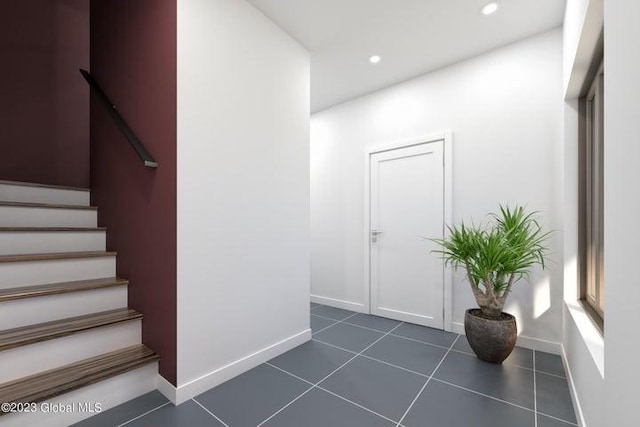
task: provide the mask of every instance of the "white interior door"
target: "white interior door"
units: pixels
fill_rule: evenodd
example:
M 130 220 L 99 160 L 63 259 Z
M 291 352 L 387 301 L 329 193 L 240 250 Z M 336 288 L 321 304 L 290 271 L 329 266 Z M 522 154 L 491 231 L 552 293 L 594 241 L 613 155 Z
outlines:
M 426 238 L 442 238 L 444 230 L 444 145 L 443 140 L 371 154 L 370 159 L 370 298 L 372 314 L 441 329 L 444 327 L 444 264 L 438 256 L 429 252 L 436 246 Z

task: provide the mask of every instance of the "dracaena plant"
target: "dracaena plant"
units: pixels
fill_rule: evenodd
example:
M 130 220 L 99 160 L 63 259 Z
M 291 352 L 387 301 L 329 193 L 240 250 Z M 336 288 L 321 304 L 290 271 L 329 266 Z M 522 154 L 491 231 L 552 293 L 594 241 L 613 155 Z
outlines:
M 536 219 L 537 212 L 527 212 L 523 206 L 510 207 L 501 205 L 499 214 L 491 214 L 491 222 L 485 226 L 466 226 L 463 221 L 459 226 L 448 226 L 449 234 L 445 239 L 431 239 L 442 248 L 433 252 L 441 254 L 446 264 L 454 269 L 464 268 L 474 296 L 484 315 L 490 318 L 500 318 L 505 302 L 515 283 L 524 278 L 529 278 L 529 273 L 532 267 L 540 265 L 544 270 L 548 251 L 546 243 L 550 233 L 544 232 Z

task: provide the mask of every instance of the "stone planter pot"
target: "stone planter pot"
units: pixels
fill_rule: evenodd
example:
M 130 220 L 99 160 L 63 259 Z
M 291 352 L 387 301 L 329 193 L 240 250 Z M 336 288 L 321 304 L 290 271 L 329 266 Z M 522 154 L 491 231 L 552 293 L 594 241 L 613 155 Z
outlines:
M 501 363 L 510 355 L 516 344 L 517 332 L 516 318 L 508 313 L 503 313 L 500 319 L 494 320 L 483 317 L 480 309 L 468 309 L 465 314 L 465 319 L 464 323 L 466 336 L 469 344 L 476 354 L 479 359 L 492 363 Z

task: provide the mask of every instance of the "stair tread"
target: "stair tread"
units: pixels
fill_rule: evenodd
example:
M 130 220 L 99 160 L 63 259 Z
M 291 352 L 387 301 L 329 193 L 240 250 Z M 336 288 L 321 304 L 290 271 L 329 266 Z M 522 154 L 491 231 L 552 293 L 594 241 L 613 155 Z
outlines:
M 69 252 L 53 253 L 31 254 L 26 254 L 4 255 L 0 256 L 0 263 L 9 262 L 43 261 L 49 260 L 70 259 L 103 257 L 112 256 L 116 256 L 118 252 L 110 251 L 84 251 L 82 252 Z
M 105 231 L 108 229 L 105 227 L 0 227 L 0 232 L 94 232 Z
M 90 210 L 94 211 L 99 208 L 92 206 L 71 205 L 65 204 L 37 203 L 27 202 L 0 201 L 0 206 L 17 207 L 35 208 L 54 209 L 86 210 Z
M 66 293 L 128 285 L 128 280 L 115 277 L 104 278 L 76 281 L 39 285 L 0 289 L 0 302 L 19 299 L 42 296 Z
M 67 365 L 6 383 L 0 385 L 0 402 L 14 402 L 37 403 L 103 380 L 113 377 L 158 360 L 160 358 L 153 351 L 144 345 L 137 345 L 83 360 Z
M 4 180 L 0 180 L 0 185 L 8 185 L 30 187 L 35 187 L 56 189 L 78 191 L 90 191 L 90 189 L 81 187 L 68 186 L 47 184 L 37 183 L 33 183 L 17 181 Z
M 61 337 L 70 335 L 78 332 L 109 325 L 142 318 L 142 314 L 133 309 L 123 308 L 69 318 L 26 326 L 0 331 L 0 351 Z

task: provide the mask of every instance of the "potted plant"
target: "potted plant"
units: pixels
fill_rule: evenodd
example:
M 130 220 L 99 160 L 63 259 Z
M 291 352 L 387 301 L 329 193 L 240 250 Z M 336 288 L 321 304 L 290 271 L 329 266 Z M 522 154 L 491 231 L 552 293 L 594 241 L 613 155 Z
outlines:
M 451 266 L 454 270 L 464 268 L 479 309 L 468 309 L 465 314 L 465 331 L 469 344 L 480 359 L 493 363 L 502 363 L 510 354 L 515 346 L 517 334 L 517 327 L 515 317 L 503 311 L 504 304 L 515 283 L 524 278 L 528 279 L 531 268 L 539 264 L 544 270 L 548 249 L 545 245 L 550 233 L 544 233 L 536 219 L 537 212 L 527 212 L 523 206 L 512 208 L 500 205 L 500 214 L 491 214 L 491 222 L 485 226 L 466 226 L 463 221 L 459 226 L 448 226 L 449 234 L 445 239 L 430 239 L 440 246 L 441 250 L 432 251 L 442 255 L 446 265 Z

